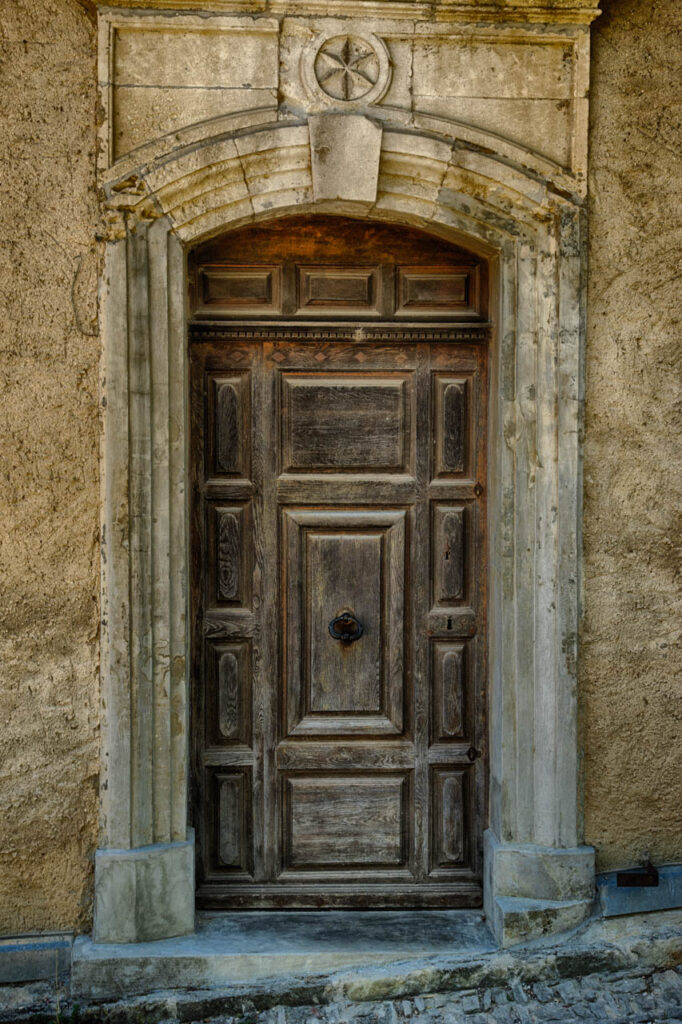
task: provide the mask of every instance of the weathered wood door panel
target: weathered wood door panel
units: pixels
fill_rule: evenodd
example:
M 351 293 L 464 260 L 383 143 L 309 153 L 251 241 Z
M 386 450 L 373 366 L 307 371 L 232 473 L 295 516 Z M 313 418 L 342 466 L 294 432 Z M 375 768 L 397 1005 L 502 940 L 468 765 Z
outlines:
M 480 905 L 481 836 L 485 823 L 485 494 L 486 336 L 446 327 L 414 329 L 374 323 L 370 331 L 299 325 L 291 330 L 274 322 L 253 326 L 195 322 L 190 331 L 193 493 L 193 611 L 194 817 L 198 832 L 199 901 L 204 907 Z M 314 247 L 296 255 L 308 302 L 354 302 L 364 295 L 350 255 L 336 253 L 331 276 L 343 267 L 342 286 L 324 285 L 326 263 Z M 436 273 L 407 246 L 410 286 L 395 273 L 396 296 L 427 295 L 440 306 L 463 295 L 461 275 L 445 273 L 441 250 Z M 386 233 L 374 276 L 386 279 Z M 270 278 L 287 282 L 287 267 L 275 266 Z M 220 275 L 213 242 L 211 273 Z M 415 292 L 420 274 L 429 286 Z

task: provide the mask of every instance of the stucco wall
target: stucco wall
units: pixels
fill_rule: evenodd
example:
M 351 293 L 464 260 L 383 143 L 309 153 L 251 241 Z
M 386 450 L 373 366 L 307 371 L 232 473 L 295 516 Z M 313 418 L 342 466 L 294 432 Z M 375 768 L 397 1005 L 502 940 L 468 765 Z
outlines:
M 582 639 L 581 684 L 584 719 L 587 841 L 595 844 L 602 869 L 630 863 L 647 849 L 655 860 L 682 860 L 681 772 L 682 708 L 680 700 L 682 599 L 680 589 L 680 437 L 682 430 L 680 392 L 681 227 L 679 215 L 682 193 L 679 153 L 682 88 L 682 8 L 677 0 L 608 0 L 594 30 L 591 123 L 591 197 L 584 541 L 585 620 Z
M 2 8 L 0 110 L 9 143 L 3 148 L 0 217 L 2 340 L 0 375 L 0 714 L 3 730 L 0 760 L 0 933 L 89 925 L 92 858 L 97 833 L 98 707 L 97 669 L 98 471 L 96 292 L 95 97 L 94 29 L 89 14 L 73 0 L 3 0 Z M 677 326 L 675 203 L 679 206 L 680 174 L 674 158 L 680 124 L 671 111 L 679 61 L 682 14 L 677 0 L 611 0 L 594 30 L 590 306 L 587 364 L 587 428 L 585 462 L 585 622 L 581 667 L 587 840 L 597 846 L 601 868 L 630 863 L 646 847 L 655 859 L 682 859 L 679 813 L 679 648 L 680 594 L 675 590 L 674 473 L 679 417 L 675 407 Z
M 72 0 L 4 0 L 0 5 L 0 118 L 3 128 L 0 216 L 0 614 L 0 933 L 80 926 L 90 914 L 91 856 L 96 843 L 98 750 L 98 584 L 98 338 L 93 334 L 96 298 L 94 152 L 96 114 L 94 32 L 91 18 Z

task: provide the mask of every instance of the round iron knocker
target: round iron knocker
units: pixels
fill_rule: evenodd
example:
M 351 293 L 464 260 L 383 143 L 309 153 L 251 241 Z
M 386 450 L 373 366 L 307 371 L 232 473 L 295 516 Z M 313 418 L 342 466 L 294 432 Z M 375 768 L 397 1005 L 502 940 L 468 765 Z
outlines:
M 332 638 L 340 640 L 343 644 L 349 644 L 359 639 L 362 635 L 364 630 L 362 624 L 349 612 L 344 612 L 329 623 L 329 632 Z

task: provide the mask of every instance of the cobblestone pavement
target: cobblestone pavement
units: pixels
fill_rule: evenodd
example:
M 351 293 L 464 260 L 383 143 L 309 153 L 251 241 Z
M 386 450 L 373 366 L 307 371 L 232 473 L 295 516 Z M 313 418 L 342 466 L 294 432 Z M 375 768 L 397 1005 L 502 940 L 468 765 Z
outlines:
M 515 981 L 508 986 L 482 990 L 471 990 L 373 1003 L 335 1003 L 323 1006 L 278 1007 L 259 1013 L 236 1017 L 212 1017 L 209 1024 L 556 1024 L 584 1021 L 602 1024 L 682 1024 L 682 967 L 657 972 L 617 974 L 595 974 L 550 984 L 538 982 L 527 986 Z

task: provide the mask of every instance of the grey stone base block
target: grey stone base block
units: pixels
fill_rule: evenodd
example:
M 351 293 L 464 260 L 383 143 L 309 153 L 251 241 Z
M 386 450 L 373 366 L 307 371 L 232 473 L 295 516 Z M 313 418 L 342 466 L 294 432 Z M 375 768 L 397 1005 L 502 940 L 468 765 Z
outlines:
M 501 947 L 508 947 L 534 939 L 570 930 L 578 926 L 590 915 L 594 901 L 562 901 L 536 900 L 518 897 L 499 897 L 488 909 L 488 920 Z
M 95 908 L 93 935 L 95 943 L 135 943 L 175 937 L 191 933 L 194 929 L 195 886 L 194 881 L 194 836 L 190 830 L 188 841 L 153 845 L 127 850 L 101 849 L 95 852 Z
M 492 831 L 485 832 L 485 869 L 484 902 L 489 923 L 500 945 L 507 946 L 575 927 L 591 913 L 595 895 L 594 849 L 586 846 L 564 849 L 540 846 L 535 844 L 515 844 L 501 843 Z
M 597 890 L 602 913 L 607 917 L 651 912 L 655 911 L 682 908 L 682 864 L 658 866 L 659 880 L 658 886 L 632 887 L 617 887 L 617 871 L 597 875 Z
M 29 981 L 44 980 L 54 981 L 68 972 L 70 968 L 72 941 L 71 934 L 58 933 L 34 935 L 11 936 L 0 939 L 0 984 L 15 984 Z

